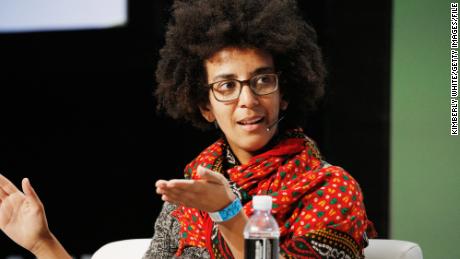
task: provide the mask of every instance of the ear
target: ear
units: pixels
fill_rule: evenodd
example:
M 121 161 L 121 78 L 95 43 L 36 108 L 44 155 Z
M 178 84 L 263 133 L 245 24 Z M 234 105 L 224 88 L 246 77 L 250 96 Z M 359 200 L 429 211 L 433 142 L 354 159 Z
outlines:
M 209 104 L 205 106 L 199 106 L 200 111 L 202 115 L 207 121 L 211 123 L 215 121 L 216 120 L 214 115 L 212 111 L 209 106 Z
M 285 111 L 288 107 L 289 102 L 284 99 L 281 99 L 280 108 L 282 111 Z

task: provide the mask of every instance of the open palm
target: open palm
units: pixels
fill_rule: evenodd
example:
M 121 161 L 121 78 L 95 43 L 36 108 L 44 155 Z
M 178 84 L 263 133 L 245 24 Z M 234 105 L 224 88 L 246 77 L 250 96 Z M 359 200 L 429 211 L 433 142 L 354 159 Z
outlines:
M 28 179 L 23 179 L 22 184 L 23 193 L 6 178 L 2 175 L 0 175 L 0 229 L 9 237 L 18 244 L 29 250 L 33 249 L 37 245 L 37 241 L 46 236 L 49 231 L 44 209 L 43 205 L 31 185 Z

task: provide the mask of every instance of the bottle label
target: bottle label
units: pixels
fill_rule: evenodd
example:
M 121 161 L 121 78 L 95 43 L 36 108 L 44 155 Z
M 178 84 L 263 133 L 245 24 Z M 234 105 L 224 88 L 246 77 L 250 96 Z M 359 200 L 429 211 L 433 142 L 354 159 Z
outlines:
M 245 239 L 245 259 L 279 259 L 279 243 L 278 239 L 268 238 L 261 238 L 257 239 Z

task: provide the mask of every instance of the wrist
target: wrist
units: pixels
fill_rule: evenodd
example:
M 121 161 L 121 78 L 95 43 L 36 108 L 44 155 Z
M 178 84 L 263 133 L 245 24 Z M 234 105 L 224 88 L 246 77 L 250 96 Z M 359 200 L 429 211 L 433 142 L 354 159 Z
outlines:
M 30 252 L 34 254 L 37 258 L 38 257 L 46 252 L 49 248 L 55 237 L 54 236 L 51 232 L 47 232 L 47 233 L 40 235 L 40 236 L 35 244 L 31 247 Z
M 210 217 L 214 222 L 219 223 L 225 222 L 232 219 L 233 218 L 239 213 L 242 211 L 242 205 L 241 201 L 238 197 L 234 197 L 236 198 L 228 205 L 224 208 L 218 211 L 214 212 L 208 212 L 208 213 Z
M 219 228 L 225 228 L 233 230 L 241 229 L 244 229 L 245 226 L 248 220 L 248 218 L 245 213 L 244 210 L 240 210 L 235 216 L 230 219 L 229 220 L 218 223 Z M 243 233 L 242 230 L 240 230 L 241 234 Z
M 50 232 L 49 232 L 40 239 L 34 246 L 30 251 L 32 253 L 39 259 L 41 258 L 45 258 L 49 259 L 53 258 L 60 258 L 58 259 L 65 258 L 71 258 L 71 257 L 66 251 L 55 236 Z

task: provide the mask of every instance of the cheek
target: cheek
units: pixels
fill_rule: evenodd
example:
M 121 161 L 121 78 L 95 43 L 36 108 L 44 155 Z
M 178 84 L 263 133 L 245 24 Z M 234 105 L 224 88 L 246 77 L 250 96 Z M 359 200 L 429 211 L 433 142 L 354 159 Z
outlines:
M 230 109 L 226 109 L 226 107 L 219 107 L 221 108 L 217 110 L 216 109 L 214 114 L 215 114 L 217 120 L 220 125 L 230 125 L 232 122 L 232 112 Z
M 280 111 L 281 101 L 280 95 L 278 93 L 276 97 L 275 95 L 272 99 L 268 100 L 265 104 L 265 107 L 270 111 L 270 115 L 274 118 L 276 118 L 278 115 Z
M 230 124 L 231 122 L 233 111 L 233 106 L 231 105 L 225 104 L 212 99 L 210 99 L 210 110 L 213 114 L 215 118 L 220 126 L 224 126 Z

